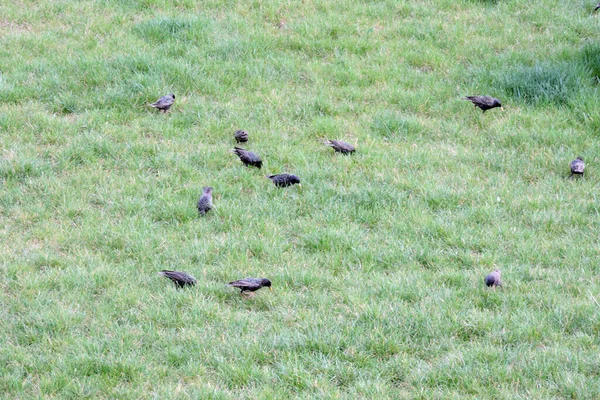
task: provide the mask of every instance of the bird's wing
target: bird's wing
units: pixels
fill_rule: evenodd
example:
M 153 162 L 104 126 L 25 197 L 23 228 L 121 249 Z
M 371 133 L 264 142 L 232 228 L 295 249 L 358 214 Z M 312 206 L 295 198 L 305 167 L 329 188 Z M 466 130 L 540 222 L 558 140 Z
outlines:
M 259 287 L 260 285 L 260 281 L 255 278 L 246 278 L 244 279 L 231 282 L 227 285 L 237 287 L 245 287 L 252 288 Z
M 235 147 L 235 152 L 244 163 L 250 163 L 255 162 L 260 160 L 255 154 L 249 151 Z
M 338 146 L 345 151 L 350 152 L 355 150 L 353 146 L 348 143 L 344 142 L 337 142 Z
M 260 162 L 261 160 L 259 156 L 255 153 L 248 151 L 246 151 L 245 154 L 247 158 L 250 162 Z
M 156 102 L 154 104 L 155 107 L 163 107 L 168 106 L 173 104 L 173 98 L 169 96 L 163 96 Z
M 164 270 L 158 273 L 162 275 L 169 278 L 169 279 L 183 282 L 188 283 L 192 283 L 196 282 L 195 278 L 188 274 L 183 272 L 178 271 L 174 271 Z
M 489 96 L 466 96 L 464 99 L 472 102 L 473 104 L 478 105 L 493 105 L 493 98 Z
M 482 96 L 480 99 L 481 102 L 487 105 L 492 106 L 494 105 L 494 101 L 497 100 L 492 97 L 488 96 Z
M 340 141 L 334 140 L 330 140 L 330 146 L 336 150 L 339 151 L 348 151 L 346 143 Z

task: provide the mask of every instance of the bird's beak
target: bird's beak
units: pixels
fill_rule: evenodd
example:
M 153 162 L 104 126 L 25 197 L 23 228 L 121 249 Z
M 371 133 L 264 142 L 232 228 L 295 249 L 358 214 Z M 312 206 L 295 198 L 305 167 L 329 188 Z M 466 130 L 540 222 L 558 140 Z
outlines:
M 272 287 L 269 287 L 269 290 L 272 291 Z
M 504 110 L 504 108 L 502 107 L 500 107 L 503 112 Z
M 298 186 L 300 188 L 303 186 L 299 183 Z

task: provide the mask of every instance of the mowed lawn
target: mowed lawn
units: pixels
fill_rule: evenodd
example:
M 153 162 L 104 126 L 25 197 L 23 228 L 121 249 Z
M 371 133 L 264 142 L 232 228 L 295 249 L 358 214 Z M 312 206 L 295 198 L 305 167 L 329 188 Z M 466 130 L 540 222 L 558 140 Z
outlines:
M 107 0 L 85 1 L 21 0 L 0 5 L 0 398 L 225 399 L 337 398 L 472 399 L 600 399 L 600 153 L 600 15 L 591 14 L 595 1 L 456 0 L 374 1 L 330 0 L 280 1 Z M 244 146 L 263 157 L 263 169 L 245 168 L 231 150 L 236 129 L 247 129 L 251 140 Z M 246 300 L 225 283 L 245 277 L 268 277 L 274 286 Z M 156 273 L 162 269 L 183 270 L 197 277 L 198 285 L 181 291 Z M 461 97 L 486 93 L 500 99 L 505 107 L 482 113 Z M 303 185 L 278 190 L 264 175 L 284 172 L 297 173 Z M 204 186 L 213 186 L 214 209 L 202 218 L 194 208 Z M 322 142 L 328 137 L 358 144 L 352 156 L 336 154 Z M 485 289 L 482 278 L 495 268 L 502 269 L 504 289 Z M 166 115 L 146 105 L 173 91 L 176 103 Z M 585 178 L 569 180 L 569 162 L 580 155 L 587 163 Z

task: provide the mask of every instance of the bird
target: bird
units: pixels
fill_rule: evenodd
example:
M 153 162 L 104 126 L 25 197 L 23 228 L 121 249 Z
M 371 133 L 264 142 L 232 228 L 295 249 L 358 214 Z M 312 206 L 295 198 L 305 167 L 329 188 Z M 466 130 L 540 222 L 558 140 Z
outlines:
M 244 142 L 248 142 L 248 135 L 247 131 L 243 130 L 236 130 L 234 134 L 234 138 L 236 139 L 236 143 Z
M 585 165 L 584 161 L 582 157 L 578 157 L 570 163 L 571 177 L 575 175 L 583 175 L 584 173 Z
M 196 279 L 192 276 L 184 272 L 167 270 L 163 270 L 159 272 L 159 275 L 169 278 L 176 286 L 178 289 L 186 286 L 187 285 L 193 286 L 196 285 Z
M 347 142 L 334 140 L 327 140 L 326 144 L 331 147 L 337 152 L 339 152 L 343 154 L 350 154 L 354 152 L 355 151 L 355 147 Z
M 264 287 L 269 287 L 272 291 L 271 282 L 269 279 L 263 278 L 245 278 L 240 280 L 230 282 L 226 285 L 242 289 L 241 290 L 240 293 L 242 295 L 246 292 L 254 292 Z
M 199 212 L 201 215 L 205 215 L 212 207 L 212 192 L 213 188 L 211 187 L 204 187 L 203 189 L 203 193 L 199 200 L 197 204 L 197 208 Z
M 260 169 L 262 166 L 262 161 L 259 156 L 255 153 L 238 147 L 234 147 L 234 149 L 230 151 L 236 154 L 244 164 L 244 165 L 248 167 L 250 166 L 254 166 Z
M 285 187 L 297 184 L 301 186 L 299 177 L 293 174 L 284 173 L 280 174 L 270 175 L 266 177 L 271 179 L 275 186 L 280 187 Z
M 169 94 L 158 99 L 155 103 L 150 104 L 149 106 L 159 109 L 161 112 L 166 113 L 173 104 L 175 99 L 175 95 L 172 93 Z
M 463 100 L 471 101 L 475 107 L 479 107 L 485 113 L 489 109 L 499 107 L 503 110 L 502 104 L 498 99 L 488 96 L 466 96 Z
M 485 283 L 487 287 L 495 287 L 497 286 L 502 287 L 501 280 L 501 271 L 497 269 L 495 270 L 485 277 Z
M 594 9 L 593 11 L 595 12 L 596 11 L 599 9 L 600 9 L 600 2 Z

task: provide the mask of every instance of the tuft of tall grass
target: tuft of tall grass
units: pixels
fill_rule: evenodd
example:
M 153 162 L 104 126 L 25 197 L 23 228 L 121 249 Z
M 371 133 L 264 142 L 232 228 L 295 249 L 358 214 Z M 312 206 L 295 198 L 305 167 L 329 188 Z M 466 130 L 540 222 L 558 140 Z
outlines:
M 581 64 L 572 62 L 552 63 L 538 63 L 532 66 L 522 66 L 497 72 L 492 82 L 492 86 L 513 98 L 528 104 L 538 105 L 542 104 L 567 105 L 573 96 L 577 94 L 580 88 L 589 75 L 588 71 Z
M 600 83 L 600 45 L 596 43 L 587 43 L 581 50 L 578 55 L 579 58 L 578 61 L 580 63 L 581 67 L 586 69 L 593 79 L 595 83 Z

